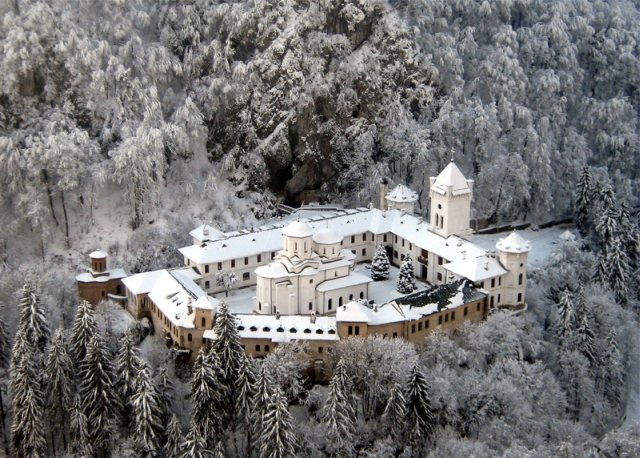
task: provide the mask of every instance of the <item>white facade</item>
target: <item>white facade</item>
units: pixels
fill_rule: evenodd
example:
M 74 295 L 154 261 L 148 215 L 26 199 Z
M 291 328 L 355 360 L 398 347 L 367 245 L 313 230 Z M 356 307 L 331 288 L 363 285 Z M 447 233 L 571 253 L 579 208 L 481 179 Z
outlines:
M 531 249 L 531 243 L 526 241 L 514 230 L 507 238 L 501 239 L 497 242 L 496 247 L 499 252 L 499 259 L 508 272 L 505 275 L 502 281 L 503 285 L 503 303 L 521 307 L 525 302 L 525 297 L 527 266 L 527 262 L 528 254 Z
M 471 233 L 470 222 L 473 180 L 467 180 L 453 161 L 436 177 L 430 177 L 430 196 L 431 200 L 430 209 L 431 227 L 433 231 L 445 237 L 453 234 L 462 235 Z

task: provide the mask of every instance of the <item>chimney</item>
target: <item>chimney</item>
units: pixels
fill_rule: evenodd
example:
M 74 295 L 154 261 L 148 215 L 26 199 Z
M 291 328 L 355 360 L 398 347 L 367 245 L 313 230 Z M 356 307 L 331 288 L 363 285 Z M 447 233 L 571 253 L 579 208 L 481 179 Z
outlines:
M 383 209 L 382 212 L 382 217 L 385 218 L 386 218 L 386 210 Z
M 205 223 L 203 230 L 203 234 L 204 236 L 208 236 L 209 234 L 209 230 L 207 224 Z
M 193 312 L 193 308 L 191 304 L 189 303 L 187 307 L 188 309 L 188 315 L 191 315 Z
M 466 250 L 462 250 L 464 251 L 461 251 L 462 256 L 462 260 L 466 260 Z
M 388 192 L 388 181 L 385 177 L 381 180 L 380 189 L 380 210 L 384 210 L 387 208 L 386 201 L 386 196 Z
M 489 262 L 488 261 L 484 261 L 484 269 L 488 271 Z
M 315 312 L 311 312 L 310 317 L 310 322 L 313 324 L 315 324 L 316 320 L 316 314 Z

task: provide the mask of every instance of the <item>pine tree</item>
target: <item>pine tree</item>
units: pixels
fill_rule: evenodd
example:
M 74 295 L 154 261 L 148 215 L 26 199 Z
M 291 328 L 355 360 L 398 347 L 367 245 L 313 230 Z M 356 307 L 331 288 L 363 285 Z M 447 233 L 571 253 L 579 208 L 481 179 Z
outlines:
M 93 450 L 97 453 L 104 452 L 108 447 L 113 431 L 120 417 L 121 404 L 116 384 L 116 378 L 114 372 L 112 358 L 98 333 L 90 339 L 85 358 L 80 365 L 78 395 L 81 401 L 81 409 L 86 417 L 90 440 Z
M 402 387 L 399 383 L 394 383 L 392 390 L 383 415 L 383 419 L 392 437 L 395 441 L 399 441 L 404 431 L 404 423 L 406 415 L 406 402 Z
M 98 329 L 91 304 L 83 300 L 78 306 L 73 326 L 71 330 L 69 341 L 70 345 L 70 354 L 77 369 L 85 357 L 87 349 L 92 338 L 98 333 Z
M 390 264 L 387 255 L 385 246 L 380 245 L 377 250 L 373 258 L 371 265 L 371 278 L 375 281 L 385 280 L 389 278 Z
M 578 182 L 577 189 L 575 195 L 574 214 L 574 218 L 577 228 L 583 237 L 587 236 L 591 225 L 590 216 L 592 210 L 593 192 L 591 181 L 590 168 L 587 166 L 583 166 L 582 174 Z
M 180 423 L 174 413 L 169 422 L 167 428 L 167 439 L 163 449 L 164 456 L 167 458 L 177 458 L 180 456 L 182 447 L 184 440 Z
M 200 437 L 204 438 L 205 442 L 210 449 L 223 431 L 223 422 L 222 413 L 226 398 L 226 391 L 221 382 L 221 373 L 217 356 L 212 351 L 208 356 L 201 349 L 193 367 L 193 375 L 191 385 L 191 395 L 193 410 L 190 431 Z
M 50 332 L 46 317 L 46 308 L 34 291 L 30 283 L 26 283 L 22 290 L 22 298 L 20 302 L 21 314 L 19 326 L 26 332 L 26 337 L 32 342 L 39 353 L 43 354 L 50 338 Z
M 567 287 L 560 294 L 560 300 L 558 304 L 557 320 L 556 327 L 558 338 L 561 344 L 565 344 L 572 335 L 575 328 L 575 307 L 573 302 L 573 298 Z
M 14 455 L 23 458 L 44 456 L 46 452 L 46 440 L 44 436 L 44 424 L 43 420 L 44 400 L 40 382 L 37 352 L 39 349 L 36 345 L 40 342 L 28 340 L 27 333 L 24 329 L 15 337 L 22 341 L 15 344 L 14 348 L 18 350 L 18 354 L 15 353 L 11 365 L 10 381 L 12 398 L 13 420 L 11 431 L 11 443 Z
M 48 416 L 54 433 L 62 432 L 63 446 L 64 450 L 67 450 L 66 431 L 66 420 L 69 415 L 68 407 L 72 404 L 73 376 L 73 364 L 67 352 L 67 343 L 65 337 L 65 333 L 63 328 L 59 328 L 54 335 L 48 356 L 45 377 L 45 383 L 44 390 L 47 407 Z
M 412 370 L 411 374 L 404 393 L 406 404 L 405 422 L 407 438 L 410 444 L 417 450 L 422 450 L 426 442 L 433 436 L 435 429 L 434 425 L 435 419 L 428 394 L 429 388 L 424 376 L 416 364 Z
M 350 394 L 348 390 L 346 379 L 346 372 L 344 360 L 341 359 L 337 365 L 334 376 L 330 383 L 328 396 L 323 411 L 323 420 L 327 428 L 327 436 L 329 453 L 333 456 L 350 456 L 353 452 L 353 437 L 355 426 L 355 411 Z
M 289 411 L 286 397 L 280 387 L 276 386 L 267 406 L 266 413 L 262 421 L 262 428 L 259 439 L 259 450 L 261 458 L 275 458 L 296 457 L 296 439 L 293 429 L 293 420 Z
M 576 332 L 578 348 L 591 364 L 594 365 L 596 357 L 595 335 L 592 330 L 587 316 L 583 315 L 580 320 Z
M 132 396 L 131 403 L 133 414 L 134 435 L 138 452 L 140 456 L 154 456 L 159 449 L 162 436 L 161 410 L 159 402 L 158 394 L 151 381 L 151 371 L 147 364 L 143 361 L 138 361 L 136 365 L 137 369 L 135 388 L 135 392 Z
M 397 287 L 397 291 L 404 294 L 409 294 L 415 289 L 415 285 L 413 265 L 410 255 L 406 255 L 406 256 L 401 265 L 399 273 Z
M 213 328 L 216 338 L 212 344 L 211 351 L 218 355 L 220 366 L 225 374 L 222 381 L 227 390 L 226 408 L 224 410 L 227 420 L 233 419 L 235 415 L 233 411 L 236 397 L 235 387 L 234 383 L 237 377 L 241 359 L 244 353 L 237 328 L 237 319 L 230 313 L 227 301 L 222 301 L 219 306 L 217 311 L 215 324 Z

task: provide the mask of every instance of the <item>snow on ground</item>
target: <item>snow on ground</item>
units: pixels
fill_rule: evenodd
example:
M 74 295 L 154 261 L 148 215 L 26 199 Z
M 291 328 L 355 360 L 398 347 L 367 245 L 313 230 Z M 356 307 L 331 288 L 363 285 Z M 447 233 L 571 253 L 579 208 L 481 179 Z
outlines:
M 553 253 L 558 247 L 560 235 L 566 231 L 574 229 L 574 225 L 560 225 L 545 229 L 535 231 L 530 228 L 523 230 L 517 232 L 526 240 L 531 242 L 532 248 L 528 258 L 528 267 L 540 267 Z M 504 238 L 508 236 L 510 232 L 502 232 L 495 234 L 479 234 L 466 237 L 469 241 L 486 250 L 496 250 L 496 244 L 500 238 Z

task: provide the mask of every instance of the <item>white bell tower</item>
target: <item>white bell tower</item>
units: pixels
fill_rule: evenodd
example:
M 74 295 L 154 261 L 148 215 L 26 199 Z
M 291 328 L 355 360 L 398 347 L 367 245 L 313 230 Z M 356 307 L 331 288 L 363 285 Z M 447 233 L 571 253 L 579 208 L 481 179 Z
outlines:
M 432 231 L 444 237 L 454 234 L 462 235 L 471 233 L 470 222 L 473 180 L 467 180 L 452 159 L 450 163 L 438 176 L 430 178 L 430 227 Z
M 527 266 L 528 253 L 531 251 L 531 245 L 529 241 L 525 241 L 515 230 L 507 237 L 499 240 L 496 245 L 496 248 L 499 252 L 499 259 L 502 264 L 508 271 L 502 279 L 502 297 L 498 305 L 502 304 L 516 308 L 522 308 L 525 303 L 525 297 Z

